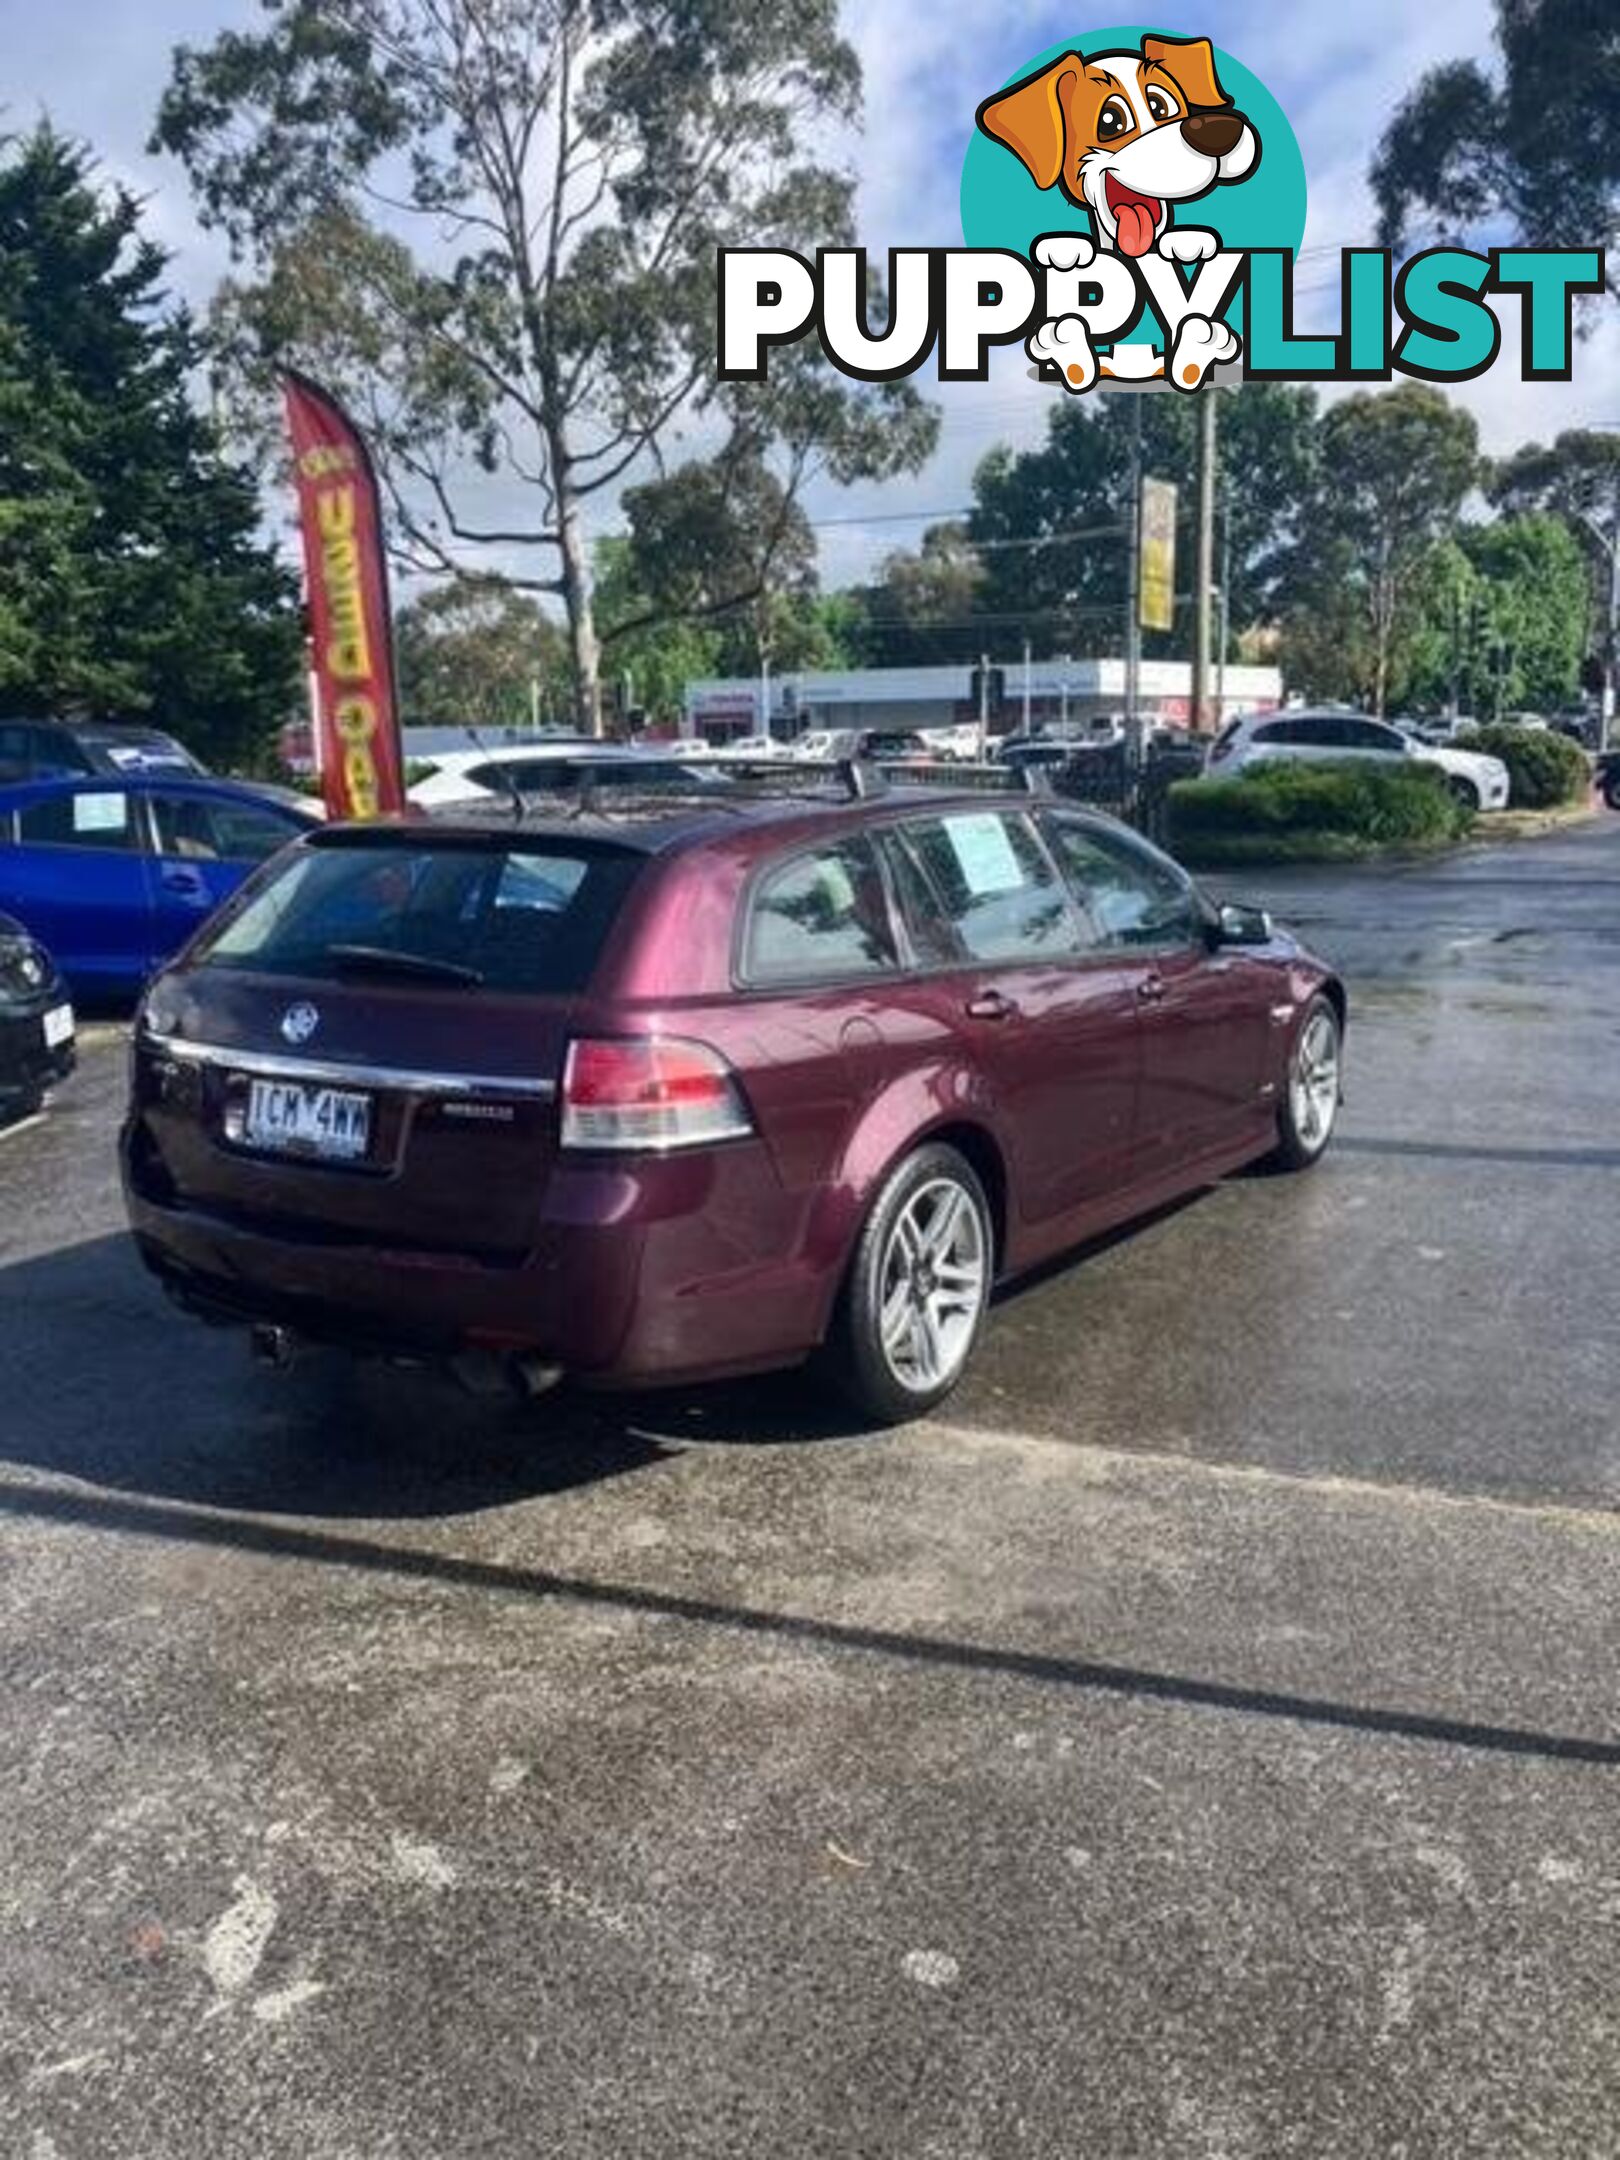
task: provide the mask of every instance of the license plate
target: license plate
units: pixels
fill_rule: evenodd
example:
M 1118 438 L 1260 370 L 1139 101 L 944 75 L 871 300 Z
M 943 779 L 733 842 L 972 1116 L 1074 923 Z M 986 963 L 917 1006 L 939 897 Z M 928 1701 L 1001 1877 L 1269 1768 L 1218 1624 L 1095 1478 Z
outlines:
M 328 1160 L 355 1160 L 367 1154 L 371 1127 L 371 1097 L 363 1094 L 281 1081 L 253 1080 L 250 1084 L 243 1134 L 248 1144 L 270 1150 Z
M 47 1011 L 43 1017 L 43 1032 L 46 1049 L 56 1049 L 73 1040 L 75 1030 L 74 1012 L 71 1005 L 65 1004 Z

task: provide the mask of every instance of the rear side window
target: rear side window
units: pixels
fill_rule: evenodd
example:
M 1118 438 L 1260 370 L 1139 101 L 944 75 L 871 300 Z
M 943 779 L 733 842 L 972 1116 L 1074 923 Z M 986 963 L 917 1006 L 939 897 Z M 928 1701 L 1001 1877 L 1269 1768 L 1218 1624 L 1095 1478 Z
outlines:
M 141 843 L 130 796 L 118 787 L 50 796 L 23 808 L 18 814 L 18 836 L 23 845 L 49 845 L 129 852 L 139 851 Z
M 416 965 L 427 981 L 435 968 L 468 971 L 468 988 L 552 994 L 568 994 L 584 988 L 643 858 L 632 851 L 540 840 L 498 848 L 439 845 L 336 844 L 311 847 L 290 857 L 202 947 L 197 957 L 236 969 L 317 979 L 345 979 L 362 966 L 393 959 L 403 977 Z
M 966 811 L 908 823 L 899 829 L 919 868 L 932 899 L 969 961 L 1008 961 L 1059 957 L 1077 947 L 1076 926 L 1064 888 L 1024 818 L 992 812 Z
M 858 978 L 897 970 L 899 961 L 885 883 L 873 849 L 865 838 L 853 838 L 795 857 L 769 872 L 757 886 L 749 912 L 743 963 L 746 980 L 759 985 Z

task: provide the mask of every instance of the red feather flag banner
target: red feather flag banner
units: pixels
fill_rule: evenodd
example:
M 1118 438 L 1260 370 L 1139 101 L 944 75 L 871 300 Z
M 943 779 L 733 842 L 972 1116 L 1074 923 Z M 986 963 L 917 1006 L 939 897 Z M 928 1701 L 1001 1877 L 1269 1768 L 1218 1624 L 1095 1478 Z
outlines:
M 371 819 L 405 809 L 404 772 L 392 649 L 392 627 L 379 495 L 371 457 L 357 428 L 331 396 L 303 375 L 288 370 L 282 380 L 299 503 L 311 631 L 315 753 L 328 814 L 336 819 Z

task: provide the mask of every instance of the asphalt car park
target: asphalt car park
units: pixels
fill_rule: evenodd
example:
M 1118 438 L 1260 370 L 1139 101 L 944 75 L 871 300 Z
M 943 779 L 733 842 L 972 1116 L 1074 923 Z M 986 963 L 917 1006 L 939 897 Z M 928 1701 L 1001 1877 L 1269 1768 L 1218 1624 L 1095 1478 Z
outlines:
M 0 1965 L 0 2065 L 23 2154 L 897 2153 L 1204 2156 L 1600 2154 L 1620 2147 L 1613 2008 L 1620 1897 L 1613 1828 L 1620 1759 L 1613 1314 L 1620 1250 L 1612 1092 L 1620 1001 L 1620 823 L 1414 866 L 1241 881 L 1343 971 L 1351 989 L 1347 1104 L 1334 1150 L 1307 1179 L 1238 1176 L 1010 1292 L 945 1414 L 891 1434 L 864 1432 L 793 1377 L 618 1401 L 561 1394 L 526 1408 L 469 1400 L 416 1374 L 313 1359 L 277 1374 L 168 1311 L 125 1237 L 111 1153 L 128 1056 L 118 1031 L 91 1029 L 45 1119 L 0 1139 L 0 1667 L 7 1692 L 0 1831 L 12 1863 Z

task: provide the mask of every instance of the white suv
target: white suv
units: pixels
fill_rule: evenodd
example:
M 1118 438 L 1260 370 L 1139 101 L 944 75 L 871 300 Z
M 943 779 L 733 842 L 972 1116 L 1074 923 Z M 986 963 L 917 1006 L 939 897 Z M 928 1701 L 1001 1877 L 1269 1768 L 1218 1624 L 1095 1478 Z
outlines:
M 1231 721 L 1211 747 L 1206 772 L 1213 778 L 1231 777 L 1258 764 L 1283 759 L 1329 762 L 1366 758 L 1414 761 L 1434 766 L 1444 773 L 1453 792 L 1474 810 L 1499 810 L 1508 807 L 1510 774 L 1502 761 L 1489 755 L 1420 742 L 1394 726 L 1351 711 L 1321 710 L 1250 715 Z

